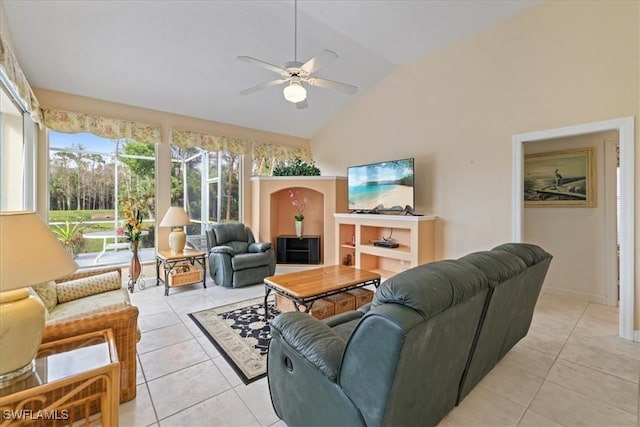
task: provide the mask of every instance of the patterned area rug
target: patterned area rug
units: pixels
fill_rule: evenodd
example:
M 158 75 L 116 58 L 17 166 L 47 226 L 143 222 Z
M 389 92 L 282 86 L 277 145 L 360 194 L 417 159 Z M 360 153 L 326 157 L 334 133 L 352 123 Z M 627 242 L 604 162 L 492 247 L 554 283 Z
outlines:
M 188 314 L 233 368 L 242 380 L 246 384 L 266 376 L 266 360 L 269 342 L 271 337 L 269 325 L 264 322 L 263 297 L 245 301 Z M 280 313 L 275 308 L 272 300 L 269 304 L 269 319 Z

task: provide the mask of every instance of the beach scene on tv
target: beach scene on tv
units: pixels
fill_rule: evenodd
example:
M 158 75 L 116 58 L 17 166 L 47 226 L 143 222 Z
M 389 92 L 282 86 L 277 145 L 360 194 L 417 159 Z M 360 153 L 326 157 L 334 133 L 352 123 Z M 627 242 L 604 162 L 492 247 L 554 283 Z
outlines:
M 413 207 L 414 199 L 414 169 L 413 159 L 398 160 L 352 167 L 348 168 L 348 187 L 349 209 L 354 210 L 390 210 L 403 209 L 408 205 Z

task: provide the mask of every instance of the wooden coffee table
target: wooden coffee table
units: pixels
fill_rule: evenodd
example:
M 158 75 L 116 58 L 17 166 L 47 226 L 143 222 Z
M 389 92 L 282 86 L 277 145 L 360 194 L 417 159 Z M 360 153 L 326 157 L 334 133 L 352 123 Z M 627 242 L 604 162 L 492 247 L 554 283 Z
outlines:
M 309 312 L 314 302 L 321 298 L 368 285 L 373 285 L 377 288 L 380 284 L 381 276 L 375 273 L 342 265 L 336 265 L 268 277 L 264 279 L 265 287 L 265 296 L 264 300 L 265 320 L 268 320 L 267 299 L 272 290 L 277 293 L 293 301 L 296 308 L 300 311 Z M 301 305 L 305 310 L 300 310 Z

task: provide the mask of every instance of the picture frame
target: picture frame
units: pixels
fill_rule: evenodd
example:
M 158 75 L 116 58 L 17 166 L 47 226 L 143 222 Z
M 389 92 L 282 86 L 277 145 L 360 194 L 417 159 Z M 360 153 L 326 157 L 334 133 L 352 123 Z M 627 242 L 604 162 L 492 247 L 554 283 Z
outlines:
M 595 207 L 597 203 L 596 197 L 595 150 L 592 146 L 583 148 L 525 155 L 524 164 L 524 207 Z

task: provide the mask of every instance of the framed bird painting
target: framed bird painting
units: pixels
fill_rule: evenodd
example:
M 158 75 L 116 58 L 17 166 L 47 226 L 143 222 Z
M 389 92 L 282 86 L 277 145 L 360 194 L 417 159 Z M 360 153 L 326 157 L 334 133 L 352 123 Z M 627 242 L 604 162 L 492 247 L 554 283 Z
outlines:
M 524 161 L 524 203 L 526 207 L 596 207 L 595 156 L 595 151 L 593 147 L 551 152 L 540 153 L 526 155 Z

